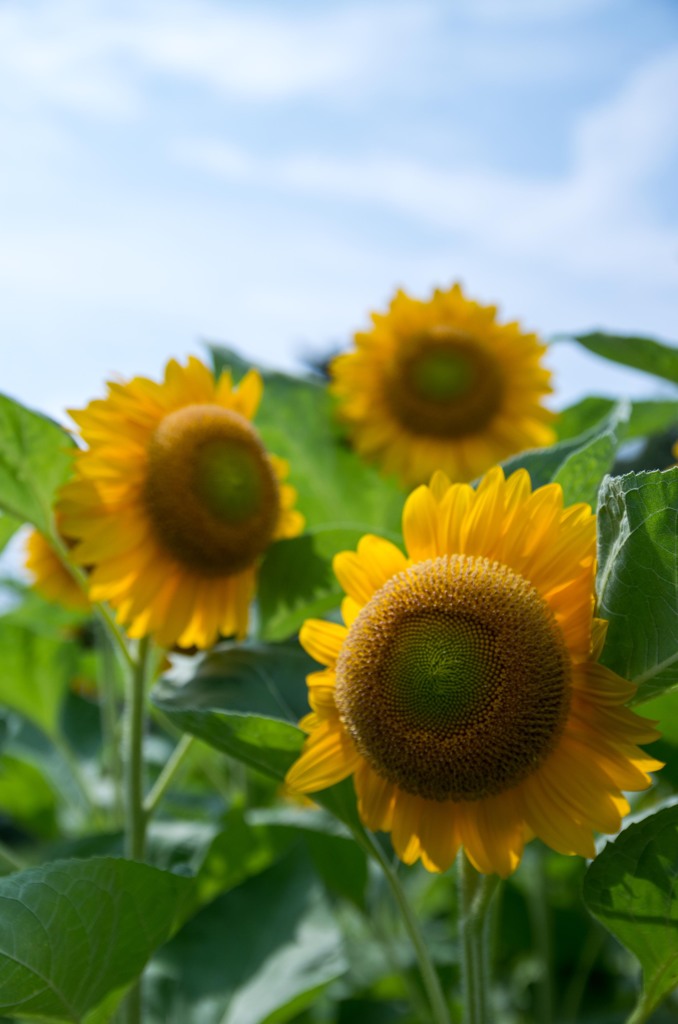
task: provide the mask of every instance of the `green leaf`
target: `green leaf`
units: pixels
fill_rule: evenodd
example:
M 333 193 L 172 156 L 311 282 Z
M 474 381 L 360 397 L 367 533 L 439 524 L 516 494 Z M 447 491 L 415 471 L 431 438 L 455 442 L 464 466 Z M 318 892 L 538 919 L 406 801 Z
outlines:
M 50 419 L 30 410 L 8 397 L 0 394 L 0 509 L 19 520 L 30 522 L 48 536 L 52 530 L 52 508 L 56 490 L 69 476 L 72 464 L 73 442 L 67 433 Z
M 598 520 L 598 614 L 609 622 L 608 637 L 601 660 L 613 670 L 639 686 L 636 702 L 648 700 L 678 685 L 678 567 L 676 563 L 676 539 L 678 535 L 678 468 L 663 472 L 635 473 L 605 479 L 600 493 Z
M 668 788 L 674 793 L 678 792 L 678 691 L 669 691 L 654 699 L 643 703 L 638 709 L 639 713 L 658 724 L 658 728 L 661 734 L 661 738 L 653 743 L 647 752 L 653 757 L 665 763 L 658 780 L 664 789 Z
M 263 639 L 272 641 L 284 639 L 297 632 L 307 618 L 320 617 L 339 606 L 344 595 L 332 569 L 332 556 L 343 550 L 354 550 L 363 535 L 376 532 L 369 525 L 347 529 L 317 527 L 300 537 L 280 541 L 270 547 L 263 560 L 258 579 L 257 598 L 260 617 L 260 632 Z
M 21 525 L 21 521 L 13 516 L 7 515 L 0 512 L 0 553 L 3 551 L 9 541 L 14 535 Z
M 623 440 L 631 440 L 666 431 L 678 421 L 678 400 L 649 400 L 632 402 L 630 418 L 623 431 Z M 555 426 L 560 441 L 571 439 L 598 426 L 612 411 L 617 403 L 613 399 L 592 395 L 561 411 L 558 416 Z
M 625 829 L 615 841 L 608 844 L 590 866 L 584 880 L 583 896 L 588 909 L 621 943 L 637 957 L 643 969 L 643 1005 L 648 1015 L 678 983 L 678 902 L 675 898 L 675 886 L 678 873 L 678 805 L 662 810 Z
M 569 505 L 580 502 L 587 502 L 595 510 L 601 481 L 604 475 L 611 469 L 614 462 L 618 446 L 617 438 L 612 431 L 606 431 L 567 457 L 553 477 L 553 482 L 560 484 L 563 489 L 565 503 Z
M 519 454 L 502 463 L 506 477 L 520 468 L 524 468 L 528 471 L 534 489 L 551 482 L 574 456 L 581 454 L 582 460 L 583 479 L 590 476 L 592 463 L 604 464 L 608 456 L 604 453 L 610 442 L 628 422 L 630 407 L 628 402 L 620 402 L 613 405 L 606 417 L 591 428 L 573 438 L 561 441 L 547 448 L 529 450 Z M 609 440 L 604 442 L 598 447 L 591 448 L 592 444 L 605 435 L 611 435 Z M 575 482 L 578 473 L 573 472 L 571 478 L 574 493 L 577 486 Z M 571 471 L 577 464 L 572 463 Z M 584 490 L 591 485 L 586 484 Z
M 149 1016 L 153 1022 L 189 1021 L 193 1024 L 282 1024 L 314 1001 L 322 989 L 345 972 L 347 966 L 341 949 L 342 939 L 308 860 L 297 852 L 213 902 L 191 921 L 155 959 L 150 975 Z
M 92 670 L 92 655 L 80 641 L 80 629 L 84 616 L 63 609 L 44 600 L 34 593 L 29 593 L 25 602 L 0 618 L 0 647 L 3 656 L 0 677 L 0 703 L 19 712 L 50 736 L 58 736 L 62 705 L 70 685 L 80 677 L 89 675 Z
M 349 900 L 362 910 L 366 910 L 366 890 L 368 878 L 368 863 L 365 851 L 355 843 L 347 830 L 329 814 L 319 810 L 312 811 L 307 807 L 284 806 L 251 811 L 246 818 L 251 827 L 269 826 L 269 831 L 298 836 L 302 834 L 316 871 L 330 892 Z
M 111 992 L 132 981 L 141 971 L 153 952 L 171 936 L 181 901 L 191 889 L 192 881 L 148 866 L 120 859 L 98 859 L 55 862 L 0 879 L 0 1013 L 52 1020 L 79 1022 Z
M 595 332 L 587 335 L 574 336 L 574 340 L 593 353 L 604 358 L 660 377 L 678 384 L 678 348 L 644 337 L 610 335 L 605 333 Z
M 1 754 L 0 759 L 0 811 L 15 823 L 19 824 L 35 837 L 48 837 L 54 834 L 56 823 L 56 803 L 55 792 L 43 774 L 35 765 L 9 754 Z
M 319 669 L 317 664 L 295 640 L 284 643 L 250 643 L 224 642 L 203 657 L 196 667 L 192 661 L 187 667 L 189 678 L 185 679 L 180 671 L 163 679 L 160 685 L 167 686 L 183 700 L 192 701 L 195 695 L 203 706 L 214 701 L 214 706 L 226 708 L 233 714 L 251 714 L 295 723 L 309 710 L 307 697 L 306 674 Z M 153 695 L 160 700 L 162 692 L 157 686 Z
M 290 697 L 298 712 L 303 697 L 305 674 L 313 664 L 299 648 L 256 645 L 244 648 L 233 646 L 218 649 L 201 664 L 195 677 L 184 683 L 170 677 L 161 680 L 152 693 L 152 701 L 180 729 L 196 735 L 211 745 L 275 779 L 282 780 L 299 753 L 304 736 L 294 723 L 300 717 L 289 704 Z
M 394 480 L 384 478 L 355 454 L 345 439 L 336 421 L 333 404 L 324 381 L 296 377 L 259 369 L 264 381 L 264 395 L 254 423 L 268 449 L 291 463 L 289 481 L 299 492 L 298 508 L 305 515 L 307 527 L 326 524 L 349 529 L 357 524 L 369 523 L 373 532 L 389 531 L 399 533 L 404 493 Z M 236 353 L 218 346 L 210 346 L 216 373 L 229 366 L 238 378 L 248 365 Z
M 195 676 L 186 682 L 170 677 L 161 680 L 152 693 L 152 701 L 180 729 L 196 736 L 247 765 L 281 782 L 301 751 L 305 736 L 294 723 L 309 711 L 305 676 L 319 667 L 297 644 L 242 645 L 222 645 L 201 663 Z M 313 800 L 328 808 L 342 820 L 353 826 L 359 824 L 352 784 L 348 781 L 312 796 Z
M 662 401 L 641 401 L 633 402 L 630 420 L 623 436 L 629 440 L 664 432 L 675 425 L 678 421 L 678 401 L 670 400 Z

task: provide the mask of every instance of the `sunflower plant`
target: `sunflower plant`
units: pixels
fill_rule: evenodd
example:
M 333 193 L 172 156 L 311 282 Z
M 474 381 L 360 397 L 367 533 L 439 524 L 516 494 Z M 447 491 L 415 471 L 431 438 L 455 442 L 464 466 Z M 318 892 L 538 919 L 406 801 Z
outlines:
M 0 626 L 2 723 L 0 761 L 0 1013 L 6 1021 L 147 1024 L 521 1024 L 669 1022 L 678 1011 L 678 902 L 673 898 L 678 861 L 678 564 L 678 471 L 674 464 L 678 397 L 631 403 L 594 395 L 556 414 L 545 341 L 454 287 L 420 300 L 399 292 L 342 353 L 299 377 L 268 371 L 215 344 L 203 359 L 171 360 L 154 377 L 112 382 L 61 425 L 0 395 L 0 544 L 23 554 L 24 570 L 6 577 Z M 597 334 L 573 339 L 592 353 L 678 385 L 678 350 L 653 340 Z

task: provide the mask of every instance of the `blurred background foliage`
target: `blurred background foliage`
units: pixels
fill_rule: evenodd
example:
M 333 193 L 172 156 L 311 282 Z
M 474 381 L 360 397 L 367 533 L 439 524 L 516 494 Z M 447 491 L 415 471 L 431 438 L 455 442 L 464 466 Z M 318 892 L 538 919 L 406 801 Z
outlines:
M 96 615 L 62 610 L 13 577 L 3 581 L 7 609 L 0 618 L 0 868 L 0 1009 L 4 1020 L 105 1022 L 145 963 L 146 1020 L 154 1024 L 420 1024 L 429 1014 L 412 950 L 358 817 L 350 780 L 303 802 L 284 793 L 283 778 L 304 740 L 295 723 L 307 711 L 305 676 L 315 665 L 296 643 L 296 631 L 307 616 L 335 615 L 340 592 L 331 570 L 331 557 L 369 531 L 399 541 L 403 491 L 355 457 L 335 420 L 322 373 L 296 377 L 264 371 L 265 396 L 256 424 L 267 446 L 288 460 L 308 527 L 302 537 L 273 544 L 263 561 L 253 637 L 243 644 L 224 642 L 204 656 L 175 653 L 154 689 L 144 755 L 149 781 L 157 783 L 182 733 L 198 737 L 150 822 L 147 865 L 121 859 L 120 716 L 107 714 L 98 685 L 104 677 L 122 706 L 121 671 Z M 611 622 L 603 662 L 637 683 L 642 712 L 659 719 L 663 737 L 650 751 L 667 762 L 653 790 L 634 798 L 633 823 L 588 867 L 581 859 L 561 857 L 534 841 L 515 875 L 502 886 L 492 939 L 497 979 L 492 1019 L 500 1024 L 617 1023 L 634 1007 L 642 967 L 647 999 L 669 998 L 650 1018 L 656 1024 L 676 1019 L 677 908 L 671 893 L 678 862 L 678 633 L 677 598 L 678 469 L 670 469 L 678 419 L 677 398 L 621 404 L 593 396 L 564 411 L 558 422 L 559 440 L 552 448 L 518 454 L 505 468 L 528 467 L 535 486 L 553 479 L 562 484 L 567 502 L 590 501 L 599 511 L 599 614 Z M 0 400 L 0 534 L 5 543 L 25 521 L 50 532 L 53 492 L 68 475 L 70 439 L 56 424 L 3 396 Z M 425 941 L 460 1019 L 455 872 L 438 876 L 394 862 L 389 839 L 379 835 L 378 853 L 400 877 L 422 922 Z M 590 349 L 678 383 L 678 356 L 658 343 L 593 335 L 579 340 Z M 236 353 L 214 346 L 214 369 L 229 367 L 237 378 L 247 366 Z

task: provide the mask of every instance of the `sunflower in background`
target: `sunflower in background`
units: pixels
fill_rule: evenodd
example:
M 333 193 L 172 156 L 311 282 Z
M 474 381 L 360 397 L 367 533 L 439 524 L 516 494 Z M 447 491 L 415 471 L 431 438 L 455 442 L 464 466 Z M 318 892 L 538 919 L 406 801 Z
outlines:
M 90 599 L 110 602 L 132 638 L 152 634 L 160 645 L 204 648 L 214 643 L 219 635 L 244 637 L 260 558 L 274 540 L 299 534 L 304 519 L 294 507 L 297 492 L 285 482 L 287 464 L 267 452 L 251 423 L 263 391 L 259 373 L 249 370 L 236 389 L 227 371 L 217 379 L 203 363 L 191 356 L 185 367 L 171 359 L 161 384 L 140 376 L 127 383 L 108 383 L 108 396 L 71 413 L 88 447 L 76 456 L 76 479 L 63 488 L 61 501 L 64 529 L 77 540 L 73 553 L 78 564 L 91 566 Z
M 73 610 L 87 610 L 91 606 L 87 596 L 63 563 L 46 537 L 38 529 L 33 529 L 26 539 L 24 564 L 32 579 L 32 587 L 46 599 Z M 68 547 L 71 543 L 61 532 L 61 515 L 57 509 L 55 518 L 59 532 Z
M 461 846 L 478 871 L 506 876 L 518 866 L 525 842 L 537 836 L 558 852 L 593 857 L 593 831 L 616 833 L 629 806 L 621 790 L 644 790 L 651 782 L 647 773 L 662 766 L 637 746 L 658 738 L 652 724 L 623 706 L 637 688 L 598 663 L 608 624 L 594 617 L 595 518 L 587 504 L 564 508 L 562 490 L 556 483 L 532 491 L 528 474 L 521 469 L 505 481 L 501 468 L 492 469 L 475 492 L 468 484 L 453 484 L 440 472 L 410 495 L 404 507 L 403 530 L 407 556 L 389 541 L 366 535 L 356 551 L 336 555 L 334 570 L 347 595 L 342 604 L 343 625 L 319 620 L 306 621 L 299 637 L 303 646 L 324 668 L 308 677 L 310 714 L 299 724 L 310 736 L 285 781 L 300 792 L 313 793 L 353 775 L 361 818 L 368 828 L 390 832 L 396 853 L 407 864 L 420 859 L 429 871 L 447 870 Z
M 357 452 L 409 486 L 427 481 L 436 469 L 444 470 L 453 481 L 470 481 L 494 464 L 526 448 L 546 446 L 554 442 L 553 413 L 543 407 L 542 398 L 551 392 L 549 371 L 540 364 L 546 348 L 534 334 L 521 332 L 518 323 L 497 324 L 495 307 L 481 305 L 465 298 L 458 283 L 447 292 L 436 290 L 429 301 L 419 301 L 397 291 L 387 314 L 372 314 L 373 329 L 355 335 L 356 350 L 336 357 L 330 367 L 331 389 L 338 401 L 339 414 L 348 424 Z

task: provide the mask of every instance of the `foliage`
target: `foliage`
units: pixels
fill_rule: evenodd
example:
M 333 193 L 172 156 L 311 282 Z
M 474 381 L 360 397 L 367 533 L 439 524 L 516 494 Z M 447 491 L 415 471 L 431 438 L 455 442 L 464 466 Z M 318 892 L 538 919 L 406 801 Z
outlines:
M 145 849 L 129 847 L 129 754 L 132 737 L 124 682 L 140 650 L 116 628 L 106 607 L 85 615 L 60 609 L 17 581 L 7 581 L 0 625 L 0 1012 L 5 1020 L 99 1023 L 142 1019 L 152 1024 L 411 1024 L 432 1019 L 413 930 L 398 910 L 400 895 L 419 922 L 421 943 L 456 1021 L 462 1010 L 455 871 L 437 877 L 418 866 L 393 870 L 389 839 L 364 833 L 350 779 L 301 802 L 285 792 L 282 781 L 305 741 L 297 722 L 308 710 L 305 676 L 318 666 L 298 645 L 297 631 L 309 617 L 337 618 L 341 592 L 331 567 L 335 553 L 353 548 L 366 532 L 401 542 L 402 488 L 359 459 L 342 435 L 323 379 L 263 372 L 265 397 L 255 424 L 267 446 L 288 463 L 307 524 L 303 535 L 272 544 L 261 563 L 253 627 L 247 640 L 226 640 L 205 654 L 168 652 L 144 709 L 143 778 Z M 501 1024 L 634 1021 L 670 1019 L 678 960 L 675 883 L 678 866 L 678 564 L 678 468 L 669 468 L 671 432 L 678 418 L 678 399 L 628 403 L 592 396 L 563 411 L 553 447 L 516 454 L 504 468 L 526 467 L 534 484 L 559 483 L 567 503 L 587 502 L 599 510 L 597 614 L 610 623 L 602 663 L 638 685 L 636 701 L 660 722 L 663 739 L 650 751 L 668 762 L 653 791 L 636 800 L 637 817 L 588 867 L 534 844 L 501 891 L 491 1020 Z M 72 441 L 59 425 L 0 396 L 0 550 L 26 522 L 52 536 L 55 494 L 70 473 Z M 677 350 L 654 341 L 594 334 L 576 339 L 592 352 L 678 384 Z M 230 366 L 237 380 L 248 366 L 233 351 L 213 347 L 215 369 Z M 135 1017 L 135 984 L 143 972 L 143 1018 Z M 637 1003 L 631 957 L 642 967 L 642 990 Z

